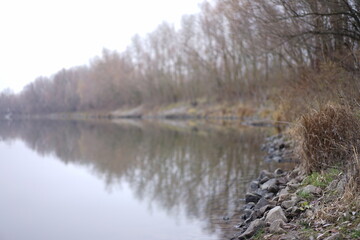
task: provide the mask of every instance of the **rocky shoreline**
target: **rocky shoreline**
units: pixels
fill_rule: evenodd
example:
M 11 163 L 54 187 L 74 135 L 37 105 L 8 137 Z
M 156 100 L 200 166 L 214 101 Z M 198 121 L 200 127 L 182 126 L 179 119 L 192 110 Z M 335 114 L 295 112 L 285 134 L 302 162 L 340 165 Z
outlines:
M 292 226 L 286 224 L 298 210 L 295 206 L 299 199 L 295 196 L 290 197 L 289 192 L 290 185 L 295 185 L 302 181 L 302 176 L 295 176 L 296 171 L 289 173 L 284 172 L 280 169 L 278 169 L 273 173 L 263 170 L 258 178 L 250 183 L 248 191 L 245 195 L 245 204 L 243 207 L 243 214 L 241 217 L 241 221 L 237 227 L 239 230 L 239 235 L 231 239 L 246 239 L 252 237 L 261 229 L 267 229 L 269 233 L 279 233 L 284 232 L 285 229 Z
M 274 161 L 279 163 L 286 162 L 298 162 L 298 160 L 294 158 L 294 154 L 293 150 L 294 146 L 294 143 L 290 140 L 283 134 L 279 134 L 266 138 L 264 144 L 262 144 L 261 149 L 261 150 L 266 152 L 267 153 L 264 159 L 267 163 L 268 162 Z
M 349 215 L 354 222 L 352 229 L 346 232 L 340 225 L 322 220 L 311 227 L 311 222 L 315 223 L 315 212 L 322 208 L 329 202 L 333 201 L 343 194 L 345 184 L 347 180 L 345 175 L 340 170 L 333 170 L 324 177 L 320 176 L 316 179 L 304 173 L 301 167 L 297 166 L 294 170 L 287 172 L 277 168 L 273 173 L 263 169 L 256 180 L 251 181 L 245 196 L 245 203 L 242 209 L 242 214 L 236 227 L 238 231 L 231 240 L 240 239 L 258 239 L 281 240 L 294 239 L 324 240 L 347 239 L 360 239 L 360 217 L 357 211 L 349 209 L 344 212 L 344 216 Z M 278 162 L 292 160 L 289 156 L 291 156 L 293 145 L 282 134 L 266 139 L 266 143 L 261 147 L 268 153 L 266 159 Z M 357 233 L 359 233 L 359 238 L 355 238 Z M 349 233 L 349 237 L 343 233 Z

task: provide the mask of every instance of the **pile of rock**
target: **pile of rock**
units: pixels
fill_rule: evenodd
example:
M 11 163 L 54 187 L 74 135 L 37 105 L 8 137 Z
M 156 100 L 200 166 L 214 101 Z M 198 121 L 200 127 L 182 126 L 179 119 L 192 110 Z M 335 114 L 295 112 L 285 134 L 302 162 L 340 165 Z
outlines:
M 309 218 L 312 213 L 305 211 L 306 203 L 298 195 L 299 190 L 304 194 L 321 195 L 321 189 L 310 185 L 304 187 L 300 185 L 304 177 L 298 169 L 288 173 L 285 172 L 278 168 L 274 173 L 265 170 L 261 172 L 259 177 L 250 183 L 248 191 L 245 196 L 245 204 L 243 208 L 243 213 L 241 217 L 241 222 L 238 226 L 240 234 L 231 239 L 246 239 L 252 237 L 260 228 L 269 233 L 284 233 L 288 229 L 295 227 L 287 222 L 293 218 L 301 214 L 308 214 Z M 302 205 L 301 200 L 305 203 Z
M 293 143 L 289 140 L 287 140 L 285 136 L 282 134 L 277 134 L 279 135 L 272 136 L 265 139 L 265 143 L 263 144 L 261 148 L 262 150 L 267 152 L 265 159 L 265 161 L 286 162 L 292 162 L 296 160 L 294 157 L 293 150 Z

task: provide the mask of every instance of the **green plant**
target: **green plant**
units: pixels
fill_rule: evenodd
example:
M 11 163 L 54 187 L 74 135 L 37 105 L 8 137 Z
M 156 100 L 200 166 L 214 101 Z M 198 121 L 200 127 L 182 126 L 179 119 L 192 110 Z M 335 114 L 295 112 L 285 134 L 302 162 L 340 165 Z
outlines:
M 300 198 L 309 200 L 313 198 L 314 197 L 311 193 L 303 191 L 304 190 L 302 190 L 297 193 L 297 194 Z
M 360 237 L 360 230 L 355 230 L 351 233 L 351 237 L 354 239 L 359 239 Z
M 298 223 L 302 226 L 301 231 L 302 235 L 301 233 L 302 238 L 307 238 L 307 239 L 317 233 L 316 232 L 312 227 L 311 229 L 311 227 L 307 221 L 303 220 Z
M 306 209 L 310 209 L 311 208 L 311 204 L 310 206 L 309 202 L 305 201 L 306 202 L 302 202 L 299 204 L 299 208 L 301 211 L 305 211 Z
M 339 169 L 331 168 L 321 173 L 319 172 L 314 172 L 308 176 L 303 180 L 302 185 L 312 185 L 317 187 L 324 188 L 328 186 L 341 172 Z
M 253 237 L 254 240 L 259 240 L 263 239 L 263 237 L 265 233 L 266 232 L 262 229 L 260 229 L 260 231 L 259 229 Z

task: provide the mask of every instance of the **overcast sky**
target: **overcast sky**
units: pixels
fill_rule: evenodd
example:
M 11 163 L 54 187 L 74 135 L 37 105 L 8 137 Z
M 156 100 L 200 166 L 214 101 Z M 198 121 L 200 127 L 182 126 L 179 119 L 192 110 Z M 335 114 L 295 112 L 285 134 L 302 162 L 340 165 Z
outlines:
M 0 91 L 6 88 L 10 88 L 16 92 L 20 91 L 24 86 L 39 76 L 49 76 L 61 69 L 79 65 L 87 64 L 90 58 L 100 54 L 103 48 L 122 51 L 130 43 L 132 36 L 138 33 L 143 36 L 154 29 L 163 21 L 179 24 L 182 15 L 199 12 L 198 4 L 203 0 L 63 0 L 0 0 Z

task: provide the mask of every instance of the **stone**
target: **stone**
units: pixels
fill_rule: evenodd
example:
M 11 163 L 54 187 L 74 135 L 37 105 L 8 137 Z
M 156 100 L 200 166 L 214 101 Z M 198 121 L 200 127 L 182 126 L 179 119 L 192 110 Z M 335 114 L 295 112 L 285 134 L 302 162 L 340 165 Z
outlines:
M 238 239 L 246 239 L 251 237 L 259 230 L 265 227 L 265 225 L 266 225 L 264 221 L 259 219 L 257 219 L 252 222 L 251 223 L 247 229 L 244 233 L 240 235 Z
M 282 189 L 279 193 L 279 200 L 280 202 L 285 200 L 288 199 L 289 199 L 290 195 L 288 190 L 290 189 L 287 188 Z
M 266 211 L 267 211 L 275 207 L 275 206 L 270 204 L 265 206 L 261 208 L 260 207 L 259 214 L 260 215 L 262 216 Z
M 294 206 L 291 211 L 291 214 L 296 215 L 301 213 L 302 211 L 299 207 L 295 206 Z
M 257 210 L 267 205 L 269 205 L 269 201 L 263 197 L 264 198 L 261 198 L 255 206 L 254 209 Z
M 278 184 L 280 185 L 284 185 L 285 186 L 287 184 L 288 180 L 286 177 L 279 177 L 277 178 L 278 180 Z
M 274 178 L 274 174 L 266 170 L 262 170 L 259 176 L 259 178 L 260 180 L 264 178 L 264 177 L 268 177 L 269 179 Z
M 256 192 L 256 194 L 261 195 L 259 196 L 263 197 L 269 192 L 267 190 L 263 190 L 259 188 Z
M 299 167 L 294 168 L 289 174 L 289 177 L 292 179 L 294 179 L 298 176 L 300 171 Z
M 260 180 L 259 183 L 262 184 L 268 181 L 269 179 L 270 181 L 270 178 L 266 176 Z
M 291 184 L 298 184 L 299 182 L 295 179 L 294 178 L 292 179 L 287 183 L 288 185 Z
M 280 206 L 277 206 L 270 210 L 266 216 L 265 221 L 267 223 L 271 223 L 277 220 L 284 220 L 282 221 L 287 222 L 287 219 L 284 213 L 284 212 Z
M 301 189 L 301 191 L 306 194 L 320 195 L 322 191 L 321 188 L 316 187 L 312 185 L 308 185 Z
M 249 219 L 251 215 L 253 212 L 253 210 L 249 209 L 245 209 L 244 212 L 244 217 L 242 218 L 247 219 Z
M 331 181 L 329 185 L 328 184 L 327 189 L 331 190 L 336 189 L 337 185 L 339 181 L 336 179 L 332 181 Z
M 295 204 L 299 202 L 300 201 L 299 197 L 295 194 L 291 195 L 291 200 L 296 202 L 295 203 Z
M 255 192 L 259 187 L 259 181 L 252 181 L 249 186 L 249 187 L 248 191 L 251 192 Z
M 284 171 L 281 169 L 279 168 L 275 170 L 274 173 L 274 174 L 278 176 L 284 174 Z
M 296 202 L 296 199 L 295 201 L 293 200 L 286 200 L 288 201 L 283 201 L 281 205 L 284 209 L 288 209 L 294 206 L 295 206 Z
M 346 177 L 342 177 L 338 183 L 336 187 L 336 192 L 340 194 L 338 195 L 342 195 L 344 193 L 346 184 L 347 180 L 346 182 Z
M 247 203 L 252 202 L 256 204 L 260 199 L 261 197 L 262 196 L 256 193 L 246 193 L 245 198 L 245 202 Z
M 267 191 L 275 193 L 279 191 L 279 186 L 276 184 L 278 183 L 277 179 L 273 178 L 274 179 L 271 179 L 266 182 L 259 187 L 263 190 L 267 190 Z
M 302 169 L 300 167 L 296 167 L 293 171 L 292 170 L 289 176 L 290 178 L 294 179 L 302 173 Z
M 243 208 L 244 209 L 253 209 L 255 205 L 256 204 L 252 202 L 248 202 L 250 203 L 245 204 Z
M 305 175 L 300 175 L 295 178 L 298 182 L 302 182 L 305 178 Z
M 295 190 L 299 188 L 300 184 L 299 183 L 289 184 L 288 182 L 287 187 L 291 190 Z
M 308 209 L 305 211 L 305 216 L 310 219 L 311 218 L 312 218 L 314 214 L 312 210 Z
M 274 161 L 278 163 L 284 162 L 284 159 L 280 156 L 275 156 L 271 159 Z
M 264 197 L 266 199 L 270 199 L 274 197 L 276 195 L 274 193 L 270 192 L 268 193 L 266 193 Z
M 246 224 L 250 224 L 253 220 L 257 218 L 257 213 L 254 211 L 252 211 L 248 218 L 243 222 Z
M 272 233 L 281 234 L 279 233 L 283 233 L 286 231 L 282 228 L 285 224 L 285 222 L 283 220 L 279 219 L 275 221 L 271 223 L 270 222 L 269 232 Z

